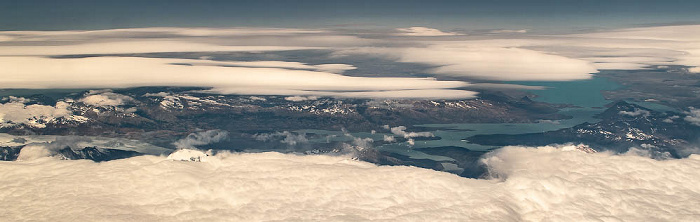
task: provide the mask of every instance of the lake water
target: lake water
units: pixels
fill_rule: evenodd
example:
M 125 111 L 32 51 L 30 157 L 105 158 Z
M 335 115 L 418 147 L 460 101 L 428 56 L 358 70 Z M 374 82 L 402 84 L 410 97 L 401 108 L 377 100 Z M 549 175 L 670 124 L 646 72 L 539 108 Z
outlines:
M 571 116 L 574 118 L 557 121 L 543 121 L 536 123 L 512 123 L 504 124 L 500 123 L 458 124 L 432 124 L 418 125 L 422 127 L 433 128 L 430 132 L 442 139 L 436 140 L 415 141 L 415 145 L 410 145 L 406 142 L 386 144 L 374 148 L 379 150 L 397 153 L 417 159 L 430 159 L 438 161 L 453 160 L 449 157 L 429 155 L 413 149 L 418 148 L 426 148 L 448 146 L 464 147 L 471 150 L 486 151 L 499 147 L 481 145 L 469 143 L 465 138 L 476 135 L 503 134 L 517 134 L 543 132 L 567 128 L 586 122 L 598 122 L 593 116 L 604 111 L 604 106 L 612 102 L 604 98 L 601 91 L 619 89 L 621 86 L 603 77 L 597 77 L 587 80 L 564 82 L 509 82 L 515 84 L 537 86 L 545 86 L 543 90 L 528 90 L 537 97 L 533 100 L 544 102 L 560 104 L 570 104 L 577 107 L 562 109 L 559 113 Z M 350 142 L 354 137 L 371 138 L 377 141 L 381 141 L 384 134 L 371 134 L 366 132 L 352 133 L 348 136 L 342 132 L 319 130 L 300 130 L 299 133 L 312 133 L 320 135 L 326 135 L 327 137 L 310 141 L 314 142 L 341 141 Z
M 497 147 L 489 146 L 484 146 L 470 143 L 463 139 L 472 136 L 477 135 L 500 134 L 516 134 L 533 133 L 549 131 L 567 128 L 586 122 L 596 122 L 599 120 L 592 117 L 604 110 L 604 106 L 612 101 L 606 100 L 600 91 L 620 89 L 620 85 L 605 78 L 597 77 L 587 80 L 564 82 L 509 82 L 515 84 L 537 86 L 544 86 L 546 89 L 538 90 L 527 90 L 531 93 L 536 95 L 535 101 L 557 104 L 570 104 L 577 107 L 562 109 L 559 113 L 574 117 L 570 119 L 554 121 L 543 121 L 536 123 L 492 124 L 434 124 L 420 125 L 423 126 L 437 129 L 432 133 L 444 139 L 416 144 L 416 148 L 423 148 L 445 146 L 457 146 L 467 148 L 471 150 L 489 150 Z

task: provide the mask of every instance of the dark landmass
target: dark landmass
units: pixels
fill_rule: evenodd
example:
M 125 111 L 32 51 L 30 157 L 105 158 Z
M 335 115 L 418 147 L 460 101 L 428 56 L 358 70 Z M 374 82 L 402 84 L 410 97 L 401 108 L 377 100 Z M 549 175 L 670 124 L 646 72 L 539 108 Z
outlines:
M 473 151 L 462 147 L 448 146 L 443 147 L 419 148 L 414 150 L 422 152 L 428 154 L 432 155 L 449 157 L 455 160 L 454 164 L 463 169 L 464 169 L 461 173 L 457 173 L 461 176 L 471 178 L 479 178 L 486 174 L 486 169 L 484 165 L 479 161 L 481 157 L 489 151 Z
M 108 161 L 112 160 L 129 158 L 135 156 L 144 155 L 134 151 L 129 151 L 113 149 L 100 149 L 96 147 L 88 147 L 78 150 L 74 150 L 69 147 L 63 148 L 65 149 L 58 150 L 58 155 L 65 159 L 75 160 L 80 159 L 85 159 L 92 160 L 96 162 Z
M 620 89 L 612 91 L 604 91 L 603 93 L 606 98 L 614 101 L 623 100 L 639 102 L 651 102 L 660 104 L 680 110 L 686 110 L 690 107 L 700 107 L 700 80 L 698 80 L 698 74 L 688 73 L 687 67 L 679 66 L 669 66 L 669 68 L 645 70 L 635 70 L 627 71 L 623 70 L 605 71 L 600 74 L 624 86 Z
M 582 143 L 590 146 L 598 151 L 609 150 L 617 152 L 625 152 L 634 147 L 650 151 L 652 156 L 669 155 L 676 158 L 684 157 L 690 154 L 687 150 L 697 146 L 700 135 L 700 127 L 684 120 L 687 115 L 683 113 L 669 112 L 660 112 L 645 108 L 641 106 L 624 102 L 618 102 L 596 117 L 602 120 L 596 123 L 583 123 L 570 128 L 540 133 L 534 133 L 514 135 L 478 135 L 467 138 L 469 142 L 483 145 L 502 146 L 513 145 L 540 146 L 552 144 L 573 143 Z
M 353 132 L 382 130 L 384 125 L 395 126 L 410 126 L 419 124 L 444 123 L 520 123 L 535 122 L 542 119 L 557 119 L 570 118 L 557 113 L 561 106 L 532 101 L 528 97 L 514 98 L 502 93 L 483 92 L 479 98 L 463 100 L 384 100 L 362 99 L 310 98 L 300 101 L 282 96 L 257 96 L 217 95 L 201 93 L 192 90 L 205 90 L 200 88 L 166 87 L 142 87 L 116 90 L 113 92 L 134 98 L 121 106 L 92 106 L 79 101 L 86 93 L 77 93 L 62 99 L 40 95 L 25 96 L 33 104 L 54 106 L 57 101 L 67 102 L 73 115 L 83 117 L 84 121 L 77 121 L 63 117 L 39 122 L 47 127 L 35 127 L 23 124 L 1 125 L 0 132 L 16 135 L 74 135 L 116 137 L 141 140 L 160 146 L 172 148 L 172 142 L 197 130 L 217 129 L 229 131 L 232 137 L 249 134 L 250 132 L 281 131 L 290 131 L 302 129 L 347 130 Z
M 0 160 L 5 161 L 12 161 L 16 160 L 18 156 L 20 151 L 21 151 L 21 147 L 0 147 Z
M 428 159 L 412 159 L 407 156 L 399 154 L 388 152 L 378 151 L 374 149 L 366 149 L 358 153 L 358 159 L 369 162 L 381 165 L 389 165 L 394 166 L 398 165 L 407 166 L 414 166 L 436 170 L 441 171 L 445 170 L 440 162 Z
M 57 150 L 51 156 L 56 156 L 62 159 L 76 160 L 81 159 L 91 160 L 97 162 L 107 161 L 119 159 L 123 159 L 141 155 L 144 155 L 135 151 L 131 151 L 112 149 L 105 149 L 94 147 L 86 147 L 82 149 L 76 150 L 66 146 L 65 148 Z M 19 146 L 17 147 L 0 147 L 0 160 L 5 161 L 16 161 L 20 152 L 25 146 Z

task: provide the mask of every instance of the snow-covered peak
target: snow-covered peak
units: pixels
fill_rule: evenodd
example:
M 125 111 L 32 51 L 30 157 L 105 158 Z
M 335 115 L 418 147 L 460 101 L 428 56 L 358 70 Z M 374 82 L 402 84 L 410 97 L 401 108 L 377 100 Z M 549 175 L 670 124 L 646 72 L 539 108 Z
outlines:
M 170 154 L 167 158 L 167 159 L 172 160 L 183 161 L 204 162 L 206 162 L 206 160 L 209 155 L 204 152 L 198 150 L 188 149 L 180 149 Z

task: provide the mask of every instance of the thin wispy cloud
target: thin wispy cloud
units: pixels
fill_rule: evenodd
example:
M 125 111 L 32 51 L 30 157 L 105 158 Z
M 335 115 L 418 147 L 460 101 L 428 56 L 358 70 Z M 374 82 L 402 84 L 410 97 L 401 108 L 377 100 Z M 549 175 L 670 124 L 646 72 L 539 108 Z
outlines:
M 398 35 L 409 36 L 424 36 L 422 37 L 431 36 L 449 36 L 464 35 L 459 33 L 451 32 L 444 32 L 440 30 L 432 28 L 422 27 L 412 27 L 408 28 L 401 28 L 395 29 L 401 33 L 396 34 Z

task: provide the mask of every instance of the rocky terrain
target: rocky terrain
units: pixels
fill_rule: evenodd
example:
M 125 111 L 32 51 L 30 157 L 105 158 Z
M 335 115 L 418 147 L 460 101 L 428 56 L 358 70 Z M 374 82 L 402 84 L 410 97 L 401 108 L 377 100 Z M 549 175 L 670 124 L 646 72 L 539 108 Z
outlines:
M 472 143 L 497 146 L 516 145 L 539 146 L 560 143 L 581 143 L 586 144 L 599 151 L 606 150 L 612 150 L 618 152 L 627 152 L 631 147 L 649 151 L 652 156 L 661 158 L 666 157 L 680 158 L 689 155 L 692 150 L 698 149 L 700 134 L 700 126 L 691 121 L 693 117 L 690 113 L 668 112 L 659 112 L 637 105 L 621 101 L 614 104 L 605 111 L 597 116 L 601 121 L 594 123 L 583 123 L 570 128 L 547 132 L 513 135 L 477 135 L 466 139 Z
M 380 140 L 369 140 L 358 146 L 351 141 L 331 141 L 329 135 L 294 132 L 307 129 L 355 132 L 379 132 L 395 136 L 390 141 L 399 143 L 439 139 L 428 133 L 405 132 L 407 126 L 431 123 L 511 123 L 534 122 L 543 119 L 560 119 L 568 117 L 556 113 L 563 107 L 532 101 L 527 97 L 517 98 L 501 93 L 483 92 L 479 99 L 453 100 L 412 100 L 331 98 L 323 98 L 308 96 L 262 96 L 216 95 L 203 92 L 204 88 L 160 87 L 144 87 L 118 90 L 81 90 L 56 94 L 44 93 L 0 98 L 0 133 L 6 133 L 9 142 L 0 148 L 0 160 L 17 160 L 23 150 L 32 145 L 47 146 L 49 155 L 63 159 L 87 159 L 99 162 L 147 154 L 131 148 L 138 145 L 125 146 L 119 140 L 95 143 L 89 137 L 124 139 L 139 141 L 172 150 L 179 148 L 191 148 L 253 152 L 271 151 L 301 153 L 354 154 L 358 159 L 384 165 L 409 165 L 445 171 L 443 163 L 454 164 L 465 170 L 456 173 L 473 177 L 481 175 L 477 159 L 483 152 L 472 152 L 463 148 L 449 147 L 431 149 L 424 152 L 451 157 L 456 161 L 443 162 L 427 159 L 414 159 L 404 155 L 370 148 L 388 142 Z M 62 137 L 38 142 L 25 139 L 43 135 L 53 135 Z M 324 140 L 329 141 L 312 143 L 308 140 Z
M 71 160 L 85 159 L 97 162 L 107 161 L 127 158 L 135 156 L 144 155 L 134 151 L 129 151 L 114 149 L 106 149 L 94 147 L 86 147 L 82 149 L 75 150 L 69 147 L 56 150 L 51 150 L 49 155 L 56 157 L 60 159 Z M 18 146 L 16 147 L 0 147 L 0 160 L 7 161 L 13 161 L 17 160 L 22 149 L 27 146 Z
M 416 159 L 396 153 L 376 150 L 370 147 L 388 143 L 380 140 L 364 141 L 365 145 L 348 150 L 348 144 L 353 144 L 352 140 L 331 140 L 334 136 L 310 132 L 302 133 L 295 131 L 308 129 L 350 132 L 378 132 L 393 135 L 390 142 L 408 142 L 439 139 L 433 136 L 404 137 L 408 126 L 432 123 L 523 123 L 567 118 L 556 112 L 565 106 L 535 102 L 527 97 L 515 98 L 502 93 L 483 92 L 478 99 L 456 100 L 409 100 L 321 98 L 309 96 L 262 96 L 216 95 L 203 92 L 201 88 L 143 87 L 117 90 L 88 90 L 59 95 L 36 94 L 28 96 L 7 96 L 0 99 L 0 132 L 16 136 L 47 135 L 70 136 L 98 136 L 104 138 L 120 138 L 140 141 L 171 150 L 196 146 L 201 149 L 226 150 L 252 152 L 272 151 L 302 153 L 355 153 L 356 158 L 383 165 L 409 165 L 447 171 L 444 164 L 453 164 L 460 171 L 454 173 L 467 177 L 479 177 L 485 172 L 478 160 L 485 152 L 450 146 L 414 149 L 429 155 L 449 157 L 454 161 L 439 161 L 428 159 Z M 632 148 L 648 151 L 656 158 L 688 156 L 700 141 L 700 126 L 685 120 L 692 117 L 690 112 L 660 112 L 631 103 L 617 102 L 596 117 L 601 121 L 548 132 L 514 135 L 478 135 L 465 139 L 471 143 L 494 146 L 518 145 L 537 146 L 562 143 L 583 143 L 598 151 L 609 150 L 624 152 Z M 64 159 L 89 159 L 95 161 L 104 161 L 146 154 L 135 150 L 94 145 L 74 145 L 70 147 L 52 147 L 52 155 Z M 17 145 L 0 147 L 0 160 L 16 160 L 25 146 L 32 143 L 17 140 Z M 220 132 L 224 132 L 223 139 L 212 140 Z M 214 133 L 209 136 L 197 133 Z M 327 142 L 308 142 L 323 140 Z M 196 142 L 187 142 L 188 138 Z
M 560 107 L 533 101 L 526 97 L 520 99 L 497 93 L 482 93 L 479 99 L 457 100 L 398 100 L 376 99 L 344 99 L 297 96 L 256 96 L 216 95 L 203 93 L 194 88 L 147 87 L 120 90 L 84 91 L 57 98 L 39 94 L 25 97 L 4 97 L 0 102 L 0 113 L 20 111 L 29 115 L 4 118 L 0 123 L 0 132 L 16 135 L 74 135 L 120 137 L 143 140 L 167 147 L 175 140 L 197 130 L 217 129 L 231 132 L 231 137 L 248 136 L 260 132 L 306 129 L 365 131 L 377 130 L 386 125 L 394 126 L 433 123 L 510 123 L 533 122 L 543 119 L 559 119 L 567 117 L 556 113 Z

